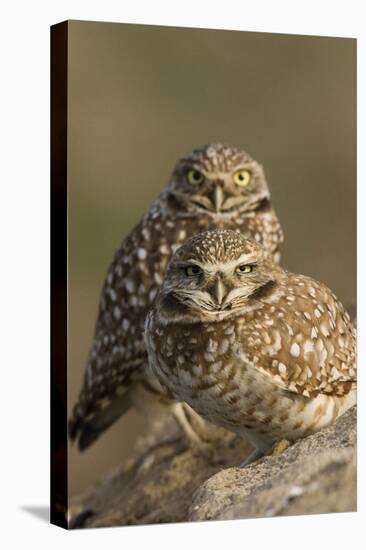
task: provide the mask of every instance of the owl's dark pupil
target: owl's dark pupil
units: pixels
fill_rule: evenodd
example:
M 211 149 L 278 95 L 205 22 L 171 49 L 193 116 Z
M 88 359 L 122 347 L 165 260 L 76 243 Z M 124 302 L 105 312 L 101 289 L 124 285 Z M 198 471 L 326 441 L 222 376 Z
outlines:
M 192 266 L 188 266 L 185 270 L 187 275 L 191 275 L 193 274 L 195 275 L 199 273 L 200 272 L 200 268 L 196 265 L 190 265 Z
M 244 179 L 243 174 L 239 174 L 238 178 L 239 176 L 239 180 L 243 181 L 242 180 Z
M 193 174 L 194 179 L 197 180 L 200 178 L 200 173 L 197 171 L 196 170 Z

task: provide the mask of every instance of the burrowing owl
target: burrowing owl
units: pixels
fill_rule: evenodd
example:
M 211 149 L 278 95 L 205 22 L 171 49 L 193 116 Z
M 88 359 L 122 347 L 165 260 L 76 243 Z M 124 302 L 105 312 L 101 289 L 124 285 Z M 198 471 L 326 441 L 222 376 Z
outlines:
M 92 443 L 98 435 L 133 405 L 143 405 L 151 392 L 161 396 L 159 385 L 148 368 L 143 332 L 146 315 L 156 295 L 172 253 L 189 237 L 201 231 L 211 228 L 231 228 L 253 238 L 264 246 L 267 256 L 279 261 L 279 247 L 283 239 L 280 225 L 271 204 L 269 191 L 262 167 L 244 151 L 220 144 L 199 148 L 177 162 L 168 184 L 139 223 L 126 238 L 117 252 L 109 269 L 102 292 L 94 339 L 88 359 L 82 388 L 70 422 L 70 435 L 73 440 L 77 437 L 81 450 Z
M 204 418 L 248 439 L 257 449 L 253 457 L 266 452 L 276 440 L 284 438 L 291 441 L 312 433 L 331 423 L 356 401 L 355 332 L 349 317 L 335 295 L 323 284 L 309 277 L 289 273 L 268 259 L 259 245 L 230 230 L 216 230 L 197 235 L 187 241 L 173 256 L 153 308 L 147 317 L 146 338 L 150 363 L 156 376 L 173 398 L 186 402 Z

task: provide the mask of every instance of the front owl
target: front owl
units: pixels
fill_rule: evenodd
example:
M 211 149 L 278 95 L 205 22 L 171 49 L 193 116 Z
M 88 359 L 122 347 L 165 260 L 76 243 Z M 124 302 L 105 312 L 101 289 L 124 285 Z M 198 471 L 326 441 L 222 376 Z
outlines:
M 356 402 L 355 332 L 349 317 L 340 302 L 326 286 L 308 277 L 287 272 L 269 260 L 262 247 L 229 229 L 204 232 L 190 239 L 173 256 L 154 306 L 146 321 L 146 339 L 151 368 L 161 383 L 175 399 L 186 402 L 203 417 L 248 439 L 257 448 L 253 458 L 268 451 L 275 441 L 281 439 L 293 440 L 311 434 L 328 425 Z

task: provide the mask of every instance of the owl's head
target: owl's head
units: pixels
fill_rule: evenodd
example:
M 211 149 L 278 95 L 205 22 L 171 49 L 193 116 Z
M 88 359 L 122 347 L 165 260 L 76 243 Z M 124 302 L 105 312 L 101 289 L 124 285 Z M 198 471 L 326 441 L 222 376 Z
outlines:
M 214 213 L 229 213 L 239 210 L 243 211 L 255 209 L 263 201 L 269 200 L 270 195 L 262 167 L 244 151 L 237 148 L 221 144 L 211 144 L 195 150 L 187 156 L 180 159 L 175 166 L 172 176 L 167 188 L 170 197 L 192 210 L 204 211 Z
M 176 252 L 173 256 L 168 267 L 159 295 L 160 304 L 165 308 L 169 309 L 170 314 L 175 311 L 179 316 L 211 320 L 222 319 L 243 308 L 255 306 L 255 302 L 272 293 L 276 286 L 276 276 L 283 271 L 267 259 L 263 248 L 253 241 L 246 239 L 238 232 L 230 230 L 214 230 L 198 234 L 185 242 Z

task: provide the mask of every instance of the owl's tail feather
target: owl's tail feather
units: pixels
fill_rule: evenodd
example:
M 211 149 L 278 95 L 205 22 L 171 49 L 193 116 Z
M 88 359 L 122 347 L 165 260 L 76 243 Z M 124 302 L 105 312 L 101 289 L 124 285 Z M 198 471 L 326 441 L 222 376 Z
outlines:
M 116 397 L 106 406 L 96 411 L 91 415 L 85 417 L 76 414 L 69 422 L 69 436 L 72 441 L 78 439 L 78 447 L 80 451 L 82 451 L 89 447 L 103 432 L 131 408 L 131 402 L 127 393 L 120 397 Z

